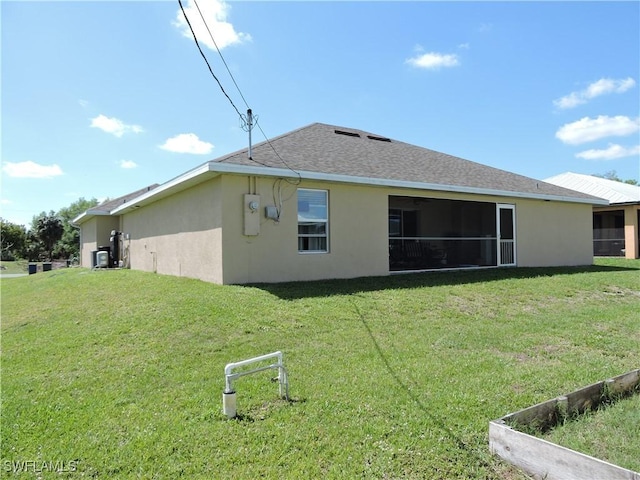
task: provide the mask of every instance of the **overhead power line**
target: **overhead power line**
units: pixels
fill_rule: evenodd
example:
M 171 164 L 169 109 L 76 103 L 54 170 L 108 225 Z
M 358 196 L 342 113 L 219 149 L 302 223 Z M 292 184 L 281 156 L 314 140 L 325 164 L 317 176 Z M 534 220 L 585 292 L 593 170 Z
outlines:
M 181 10 L 194 39 L 196 45 L 208 68 L 211 74 L 218 84 L 221 90 L 230 103 L 237 113 L 240 118 L 244 118 L 234 103 L 224 89 L 221 83 L 217 77 L 214 73 L 205 55 L 200 46 L 195 33 L 188 18 L 185 11 L 181 0 L 178 0 Z M 208 27 L 207 25 L 207 30 L 209 30 Z
M 224 89 L 220 81 L 214 73 L 203 51 L 200 46 L 195 33 L 187 16 L 181 0 L 178 0 L 180 7 L 194 39 L 194 41 L 211 74 L 218 84 L 221 90 L 232 106 L 240 118 L 242 128 L 251 134 L 251 129 L 255 126 L 257 126 L 268 144 L 278 158 L 286 168 L 290 170 L 298 176 L 298 184 L 301 179 L 300 173 L 290 167 L 277 151 L 266 135 L 258 121 L 258 116 L 250 117 L 250 108 L 235 79 L 224 58 L 196 0 L 193 1 L 216 49 L 239 94 L 247 107 L 247 115 L 242 115 L 236 106 Z M 249 159 L 254 162 L 264 166 L 268 165 L 253 159 L 250 153 Z M 249 150 L 251 151 L 251 145 Z
M 194 3 L 207 30 L 212 41 L 226 69 L 240 95 L 244 102 L 248 110 L 250 108 L 235 79 L 224 58 L 212 34 L 201 10 L 196 0 L 193 0 Z

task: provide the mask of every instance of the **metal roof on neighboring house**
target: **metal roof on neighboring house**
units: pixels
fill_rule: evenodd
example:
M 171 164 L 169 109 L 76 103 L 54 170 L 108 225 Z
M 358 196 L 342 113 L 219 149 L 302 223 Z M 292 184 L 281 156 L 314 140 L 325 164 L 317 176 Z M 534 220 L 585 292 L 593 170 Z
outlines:
M 640 203 L 640 186 L 625 183 L 589 175 L 567 172 L 544 180 L 549 183 L 587 194 L 606 199 L 612 204 L 627 204 Z

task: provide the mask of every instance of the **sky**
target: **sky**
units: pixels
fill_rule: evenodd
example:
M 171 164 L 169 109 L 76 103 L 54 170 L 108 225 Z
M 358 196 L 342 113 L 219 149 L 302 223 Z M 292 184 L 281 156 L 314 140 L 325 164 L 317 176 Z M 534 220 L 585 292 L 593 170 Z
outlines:
M 1 1 L 0 6 L 1 38 L 1 172 L 0 217 L 28 228 L 39 212 L 58 211 L 81 198 L 112 199 L 155 183 L 162 184 L 201 164 L 249 146 L 241 118 L 250 107 L 260 127 L 252 132 L 254 144 L 317 122 L 366 131 L 541 180 L 565 172 L 603 174 L 613 171 L 622 179 L 640 179 L 640 2 L 509 2 L 255 1 L 181 0 L 211 70 L 207 67 L 176 1 Z

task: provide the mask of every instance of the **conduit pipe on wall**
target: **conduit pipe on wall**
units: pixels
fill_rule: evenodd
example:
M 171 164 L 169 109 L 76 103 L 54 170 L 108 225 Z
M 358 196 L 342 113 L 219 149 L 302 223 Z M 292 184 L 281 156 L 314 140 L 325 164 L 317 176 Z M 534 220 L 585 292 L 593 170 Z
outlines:
M 271 369 L 278 369 L 279 395 L 289 401 L 288 380 L 286 370 L 283 364 L 283 355 L 281 351 L 277 351 L 272 353 L 237 362 L 227 364 L 225 367 L 225 389 L 223 393 L 223 413 L 229 418 L 233 418 L 237 416 L 236 397 L 236 393 L 233 387 L 233 380 L 243 376 Z M 255 363 L 259 363 L 270 359 L 277 359 L 276 363 L 249 370 L 233 373 L 234 369 Z

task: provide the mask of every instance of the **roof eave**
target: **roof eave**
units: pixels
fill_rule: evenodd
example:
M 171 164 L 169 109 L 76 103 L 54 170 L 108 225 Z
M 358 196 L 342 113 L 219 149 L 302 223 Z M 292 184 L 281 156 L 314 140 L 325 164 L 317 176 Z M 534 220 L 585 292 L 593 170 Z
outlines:
M 76 217 L 71 221 L 71 225 L 78 226 L 96 216 L 109 216 L 110 212 L 102 210 L 93 209 L 89 209 Z
M 588 198 L 542 194 L 453 185 L 437 184 L 335 174 L 331 174 L 309 171 L 295 171 L 291 169 L 223 163 L 216 161 L 211 161 L 184 174 L 158 187 L 135 198 L 111 211 L 110 215 L 118 215 L 126 213 L 197 184 L 221 174 L 252 175 L 285 178 L 297 178 L 311 180 L 364 185 L 450 192 L 507 197 L 599 205 L 609 205 L 607 200 L 594 197 Z
M 631 201 L 615 202 L 611 202 L 607 205 L 614 207 L 615 206 L 627 206 L 640 205 L 640 200 L 635 200 L 637 201 Z
M 118 215 L 126 213 L 168 196 L 205 181 L 218 175 L 210 167 L 211 162 L 208 162 L 185 173 L 141 195 L 130 200 L 122 205 L 117 207 L 110 212 L 111 215 Z
M 222 173 L 228 173 L 269 176 L 291 178 L 301 178 L 312 180 L 390 187 L 463 193 L 508 197 L 590 204 L 591 205 L 607 205 L 610 203 L 605 199 L 594 197 L 589 198 L 540 194 L 474 187 L 428 183 L 355 176 L 304 171 L 295 171 L 287 169 L 239 165 L 235 164 L 222 164 L 215 162 L 210 162 L 212 170 Z

